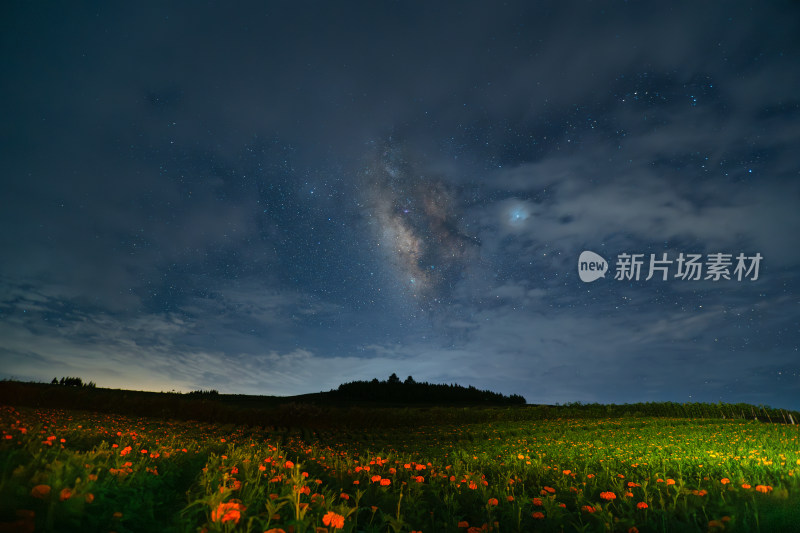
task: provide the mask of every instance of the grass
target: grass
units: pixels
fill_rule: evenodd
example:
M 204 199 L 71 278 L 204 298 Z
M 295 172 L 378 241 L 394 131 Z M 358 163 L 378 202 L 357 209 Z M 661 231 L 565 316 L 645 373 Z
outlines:
M 86 411 L 8 405 L 0 409 L 0 531 L 115 531 L 119 533 L 154 531 L 391 532 L 664 531 L 800 531 L 800 434 L 798 426 L 729 418 L 732 406 L 716 406 L 727 419 L 654 416 L 603 406 L 566 406 L 562 408 L 532 409 L 359 409 L 366 416 L 349 424 L 319 423 L 304 427 L 247 425 L 236 421 L 190 421 Z M 353 408 L 322 408 L 295 407 L 303 420 L 331 417 L 334 422 L 353 414 Z M 664 413 L 675 406 L 660 405 Z M 369 423 L 388 418 L 392 423 Z

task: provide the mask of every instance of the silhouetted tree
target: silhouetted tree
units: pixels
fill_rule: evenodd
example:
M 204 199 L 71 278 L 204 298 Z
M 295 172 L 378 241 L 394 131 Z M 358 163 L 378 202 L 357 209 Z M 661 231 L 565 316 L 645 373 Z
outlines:
M 499 393 L 486 390 L 480 390 L 473 386 L 465 387 L 454 384 L 431 384 L 426 382 L 418 383 L 410 376 L 403 382 L 394 374 L 386 381 L 380 381 L 376 378 L 370 381 L 357 381 L 341 384 L 333 393 L 341 397 L 356 400 L 363 400 L 390 403 L 452 403 L 497 404 L 506 405 L 526 403 L 525 398 L 519 395 L 505 396 Z

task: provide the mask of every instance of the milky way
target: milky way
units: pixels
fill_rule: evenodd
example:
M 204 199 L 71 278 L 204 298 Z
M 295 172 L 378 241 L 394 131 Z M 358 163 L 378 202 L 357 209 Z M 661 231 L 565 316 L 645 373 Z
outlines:
M 423 309 L 429 309 L 447 301 L 453 286 L 463 274 L 471 258 L 475 258 L 480 244 L 477 238 L 468 234 L 464 228 L 457 191 L 434 173 L 427 173 L 419 163 L 412 161 L 403 147 L 388 141 L 363 172 L 365 205 L 380 254 L 385 258 L 404 293 L 418 302 Z

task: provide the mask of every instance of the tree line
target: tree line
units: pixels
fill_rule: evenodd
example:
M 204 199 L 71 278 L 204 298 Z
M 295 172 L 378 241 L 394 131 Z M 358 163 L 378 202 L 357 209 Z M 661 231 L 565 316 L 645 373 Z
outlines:
M 60 380 L 54 377 L 50 384 L 53 385 L 69 386 L 76 387 L 83 387 L 94 388 L 97 386 L 93 381 L 85 382 L 79 377 L 62 377 Z
M 467 404 L 518 405 L 526 404 L 525 398 L 520 395 L 514 394 L 509 396 L 487 390 L 480 390 L 473 386 L 466 387 L 456 384 L 437 384 L 425 382 L 417 382 L 409 375 L 404 382 L 394 372 L 388 380 L 380 381 L 376 378 L 370 381 L 355 381 L 342 384 L 336 389 L 329 392 L 340 399 L 386 403 Z

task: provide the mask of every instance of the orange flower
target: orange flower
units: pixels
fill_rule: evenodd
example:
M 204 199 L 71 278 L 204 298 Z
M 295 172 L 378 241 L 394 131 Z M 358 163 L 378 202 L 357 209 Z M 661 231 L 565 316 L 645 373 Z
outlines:
M 595 511 L 594 507 L 589 505 L 585 505 L 581 507 L 581 510 L 590 513 L 594 513 Z
M 324 525 L 332 527 L 334 529 L 340 529 L 344 528 L 344 522 L 345 520 L 343 516 L 336 513 L 332 511 L 330 511 L 324 515 L 322 520 Z
M 371 481 L 374 482 L 378 482 L 382 479 L 380 475 L 375 475 L 371 477 Z
M 87 495 L 86 493 L 85 499 L 86 503 L 92 503 L 94 500 L 94 496 L 92 493 L 88 493 Z
M 771 491 L 773 490 L 771 486 L 759 485 L 755 486 L 755 490 L 762 493 L 766 493 Z
M 459 521 L 457 527 L 460 528 L 467 528 L 469 527 L 469 523 L 466 521 Z
M 37 498 L 42 499 L 46 497 L 50 494 L 51 488 L 49 485 L 40 484 L 33 487 L 31 491 L 31 496 Z
M 672 479 L 667 479 L 666 482 L 667 485 L 675 485 L 675 481 Z
M 646 509 L 649 507 L 647 503 L 645 502 L 638 502 L 637 505 L 637 509 Z
M 287 532 L 283 529 L 279 528 L 272 528 L 270 529 L 265 531 L 264 533 L 285 533 Z
M 473 490 L 477 489 L 477 485 L 474 481 L 470 481 L 468 487 Z
M 600 497 L 605 500 L 612 500 L 616 499 L 616 497 L 615 493 L 611 492 L 600 492 Z
M 724 485 L 725 485 L 731 482 L 730 481 L 728 478 L 723 478 L 719 481 Z
M 224 523 L 232 520 L 236 525 L 241 517 L 241 512 L 246 509 L 244 506 L 236 502 L 227 502 L 223 503 L 220 503 L 218 507 L 212 512 L 211 516 L 212 522 L 220 521 Z
M 531 516 L 535 519 L 544 519 L 544 515 L 542 512 L 538 511 L 534 512 L 533 512 Z
M 744 489 L 750 489 L 751 487 L 752 486 L 746 483 L 744 483 L 740 486 Z
M 639 533 L 639 531 L 637 527 L 633 526 L 627 530 L 627 533 Z
M 72 495 L 72 490 L 68 488 L 63 488 L 60 492 L 59 497 L 60 501 L 63 501 L 69 499 Z
M 380 480 L 380 485 L 383 486 L 388 486 L 391 484 L 391 480 L 385 478 Z
M 541 499 L 539 498 L 533 498 L 532 503 L 536 506 L 542 506 L 543 504 Z
M 499 503 L 498 499 L 494 498 L 490 498 L 487 503 L 488 503 L 489 506 L 497 506 Z
M 507 497 L 507 501 L 509 502 L 513 502 L 514 501 L 514 497 L 512 495 L 508 495 Z
M 294 468 L 294 466 L 295 466 L 293 462 L 287 460 L 284 465 L 285 468 L 290 469 Z

